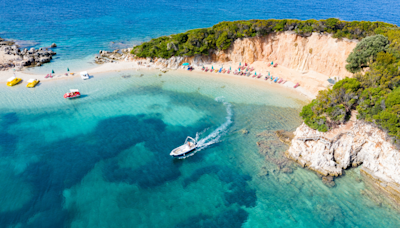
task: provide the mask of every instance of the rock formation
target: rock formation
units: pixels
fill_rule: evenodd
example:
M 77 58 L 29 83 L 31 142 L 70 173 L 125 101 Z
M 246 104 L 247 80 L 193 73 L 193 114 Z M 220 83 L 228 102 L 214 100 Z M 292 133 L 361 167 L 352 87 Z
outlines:
M 381 130 L 369 124 L 354 119 L 345 125 L 326 133 L 319 132 L 308 127 L 304 123 L 294 131 L 295 136 L 289 149 L 286 153 L 286 156 L 300 163 L 303 167 L 307 167 L 324 176 L 335 176 L 342 175 L 342 171 L 350 167 L 356 167 L 362 164 L 361 171 L 362 173 L 374 188 L 382 191 L 391 201 L 396 206 L 400 206 L 400 153 L 386 137 L 386 134 Z
M 291 32 L 283 32 L 281 33 L 272 33 L 266 36 L 241 39 L 236 40 L 226 51 L 221 51 L 215 54 L 212 58 L 222 62 L 228 61 L 253 63 L 255 61 L 275 62 L 286 67 L 300 71 L 308 71 L 312 70 L 319 73 L 329 76 L 339 76 L 343 78 L 352 75 L 345 68 L 347 57 L 355 47 L 358 41 L 351 41 L 343 39 L 336 39 L 329 35 L 314 33 L 308 37 L 303 37 Z
M 46 48 L 38 48 L 40 49 L 30 48 L 29 50 L 25 48 L 22 50 L 12 41 L 8 41 L 0 40 L 0 54 L 8 56 L 10 57 L 0 63 L 0 70 L 6 70 L 10 68 L 16 67 L 33 66 L 40 66 L 44 63 L 51 62 L 52 56 L 57 54 L 53 50 Z
M 252 63 L 256 61 L 273 62 L 283 66 L 303 72 L 314 71 L 326 75 L 330 77 L 335 76 L 342 78 L 353 75 L 345 69 L 347 57 L 356 45 L 358 41 L 352 41 L 345 39 L 338 39 L 334 38 L 330 35 L 314 33 L 307 37 L 303 37 L 291 32 L 282 32 L 280 33 L 272 33 L 266 36 L 260 37 L 237 39 L 227 50 L 221 51 L 211 51 L 209 56 L 175 57 L 168 59 L 155 59 L 157 63 L 166 67 L 174 68 L 184 62 L 188 62 L 194 65 L 200 66 L 204 64 L 209 64 L 213 62 L 218 62 L 222 63 L 230 61 Z
M 102 50 L 99 51 L 99 56 L 98 54 L 95 58 L 95 63 L 100 64 L 106 63 L 108 62 L 112 62 L 120 60 L 133 60 L 133 55 L 130 54 L 130 52 L 132 49 L 133 48 L 129 48 L 125 49 L 117 49 L 111 52 Z

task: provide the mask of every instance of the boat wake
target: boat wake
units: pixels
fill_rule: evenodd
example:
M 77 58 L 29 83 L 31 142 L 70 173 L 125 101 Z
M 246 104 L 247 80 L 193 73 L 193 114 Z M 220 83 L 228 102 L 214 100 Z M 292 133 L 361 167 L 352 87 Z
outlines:
M 226 117 L 226 121 L 220 126 L 204 138 L 200 139 L 199 140 L 200 136 L 208 129 L 206 129 L 199 133 L 199 132 L 196 133 L 196 137 L 195 139 L 197 143 L 197 149 L 193 152 L 191 153 L 186 156 L 180 158 L 180 159 L 184 159 L 188 157 L 192 156 L 196 153 L 216 143 L 220 142 L 220 138 L 224 135 L 225 135 L 229 127 L 232 123 L 233 112 L 232 109 L 231 104 L 225 101 L 223 97 L 217 97 L 215 100 L 224 104 L 226 108 L 227 115 Z

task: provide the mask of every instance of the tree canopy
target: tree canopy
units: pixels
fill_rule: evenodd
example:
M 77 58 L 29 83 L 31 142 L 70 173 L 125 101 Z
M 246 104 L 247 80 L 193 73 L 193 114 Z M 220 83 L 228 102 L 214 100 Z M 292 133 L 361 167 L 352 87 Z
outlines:
M 361 69 L 369 66 L 369 63 L 375 61 L 378 53 L 386 51 L 389 45 L 388 38 L 382 35 L 376 35 L 364 38 L 361 42 L 359 42 L 347 59 L 348 64 L 346 65 L 346 69 L 351 72 L 355 73 L 361 70 Z

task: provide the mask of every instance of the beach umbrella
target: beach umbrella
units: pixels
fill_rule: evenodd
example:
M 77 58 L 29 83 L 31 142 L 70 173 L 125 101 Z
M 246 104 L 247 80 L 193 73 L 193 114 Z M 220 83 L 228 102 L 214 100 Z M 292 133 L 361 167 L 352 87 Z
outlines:
M 268 76 L 270 76 L 270 72 L 268 72 Z
M 52 70 L 52 73 L 54 73 L 54 70 Z
M 255 71 L 255 75 L 257 75 L 257 73 Z
M 272 60 L 271 65 L 273 65 L 273 61 Z
M 231 67 L 228 69 L 231 70 Z
M 68 73 L 70 71 L 68 67 L 67 69 Z
M 190 64 L 186 62 L 181 65 L 185 66 L 188 66 Z
M 241 69 L 239 67 L 239 73 Z
M 211 69 L 213 70 L 213 65 Z
M 240 61 L 239 66 L 241 66 L 241 62 Z

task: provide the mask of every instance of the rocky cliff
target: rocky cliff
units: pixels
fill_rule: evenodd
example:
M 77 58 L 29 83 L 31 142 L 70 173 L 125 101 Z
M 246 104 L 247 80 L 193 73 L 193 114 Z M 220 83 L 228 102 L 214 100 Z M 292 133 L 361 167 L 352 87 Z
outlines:
M 256 61 L 273 62 L 283 66 L 303 72 L 310 71 L 314 71 L 329 76 L 338 76 L 342 78 L 352 75 L 345 68 L 347 57 L 356 45 L 358 41 L 352 41 L 345 39 L 335 39 L 330 35 L 314 33 L 307 37 L 302 37 L 292 32 L 283 32 L 279 33 L 272 33 L 266 36 L 260 37 L 237 39 L 227 50 L 221 51 L 212 51 L 209 56 L 200 56 L 184 58 L 182 57 L 173 57 L 168 60 L 159 60 L 165 67 L 175 67 L 184 61 L 190 62 L 196 65 L 200 65 L 213 62 L 243 62 L 252 63 Z
M 331 37 L 331 35 L 325 35 L 314 33 L 308 37 L 303 37 L 291 32 L 284 32 L 280 33 L 273 33 L 263 37 L 240 39 L 236 40 L 228 50 L 217 53 L 215 58 L 220 61 L 246 62 L 251 63 L 255 61 L 262 61 L 269 62 L 273 61 L 283 66 L 301 71 L 307 71 L 312 70 L 330 76 L 338 76 L 343 77 L 352 75 L 345 69 L 347 55 L 348 56 L 356 45 L 358 41 L 340 40 Z
M 362 165 L 361 170 L 362 173 L 373 187 L 381 191 L 390 199 L 392 203 L 398 207 L 400 204 L 400 152 L 391 143 L 386 137 L 385 133 L 373 126 L 354 119 L 347 124 L 329 132 L 323 133 L 314 130 L 303 124 L 294 132 L 295 136 L 288 151 L 286 152 L 286 156 L 300 163 L 303 167 L 307 167 L 324 176 L 335 176 L 342 175 L 342 171 L 347 168 Z

